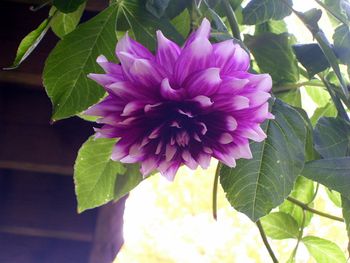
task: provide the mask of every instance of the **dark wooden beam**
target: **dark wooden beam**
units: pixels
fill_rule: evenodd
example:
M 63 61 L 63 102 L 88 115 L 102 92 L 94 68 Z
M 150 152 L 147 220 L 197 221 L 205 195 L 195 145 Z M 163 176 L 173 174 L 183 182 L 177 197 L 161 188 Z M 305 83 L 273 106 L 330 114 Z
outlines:
M 90 257 L 89 263 L 112 263 L 120 249 L 124 241 L 123 236 L 123 216 L 127 195 L 117 202 L 112 202 L 99 208 L 93 243 L 93 247 L 91 252 Z
M 90 11 L 94 11 L 97 12 L 102 10 L 108 6 L 108 0 L 89 0 L 88 2 L 87 0 L 86 10 Z M 13 2 L 22 3 L 32 5 L 40 5 L 48 1 L 46 0 L 3 0 L 1 1 Z
M 10 169 L 15 170 L 32 172 L 45 173 L 64 175 L 72 176 L 74 171 L 72 166 L 57 165 L 43 164 L 26 162 L 14 161 L 0 160 L 0 169 Z
M 94 237 L 90 234 L 86 233 L 77 233 L 65 231 L 46 230 L 38 228 L 17 226 L 1 226 L 0 224 L 0 233 L 15 234 L 15 235 L 26 236 L 36 237 L 53 238 L 67 240 L 79 241 L 86 242 L 91 242 L 93 238 Z
M 42 82 L 42 78 L 40 74 L 17 71 L 0 71 L 0 82 L 4 83 L 20 85 L 25 88 L 43 90 Z

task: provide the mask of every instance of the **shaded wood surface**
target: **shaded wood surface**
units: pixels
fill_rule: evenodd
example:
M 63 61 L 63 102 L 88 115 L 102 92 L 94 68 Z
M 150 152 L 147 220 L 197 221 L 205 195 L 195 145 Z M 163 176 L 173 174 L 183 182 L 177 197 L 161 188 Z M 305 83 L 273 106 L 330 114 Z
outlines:
M 113 202 L 106 205 L 100 208 L 98 213 L 97 222 L 93 244 L 92 250 L 90 256 L 89 263 L 109 263 L 113 261 L 116 255 L 120 249 L 124 241 L 123 238 L 122 228 L 123 224 L 123 213 L 127 196 L 125 196 L 117 202 Z
M 19 237 L 15 235 L 3 233 L 0 233 L 0 262 L 5 263 L 78 263 L 83 263 L 88 262 L 88 257 L 91 247 L 90 243 L 74 241 L 39 237 L 23 236 Z
M 115 204 L 111 204 L 101 209 L 90 210 L 77 215 L 72 174 L 74 161 L 78 150 L 82 143 L 93 133 L 92 124 L 76 117 L 50 124 L 51 104 L 41 84 L 41 74 L 46 58 L 59 39 L 50 31 L 38 47 L 18 69 L 11 71 L 0 71 L 0 263 L 48 263 L 57 262 L 64 263 L 97 262 L 102 263 L 111 262 L 122 243 L 122 217 L 125 201 Z M 21 4 L 16 1 L 0 0 L 0 41 L 0 68 L 11 65 L 20 41 L 47 17 L 48 6 L 34 13 L 29 10 L 29 4 Z M 89 1 L 89 10 L 100 10 L 107 1 Z M 89 19 L 94 13 L 85 11 L 83 20 Z M 96 214 L 99 210 L 98 223 Z

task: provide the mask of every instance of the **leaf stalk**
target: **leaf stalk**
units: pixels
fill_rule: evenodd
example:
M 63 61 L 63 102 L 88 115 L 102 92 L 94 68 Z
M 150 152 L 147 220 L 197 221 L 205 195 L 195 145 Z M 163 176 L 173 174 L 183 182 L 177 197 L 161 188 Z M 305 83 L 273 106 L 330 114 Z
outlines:
M 309 211 L 320 216 L 331 219 L 336 221 L 343 222 L 344 222 L 344 219 L 340 217 L 335 216 L 321 211 L 315 209 L 310 207 L 306 204 L 292 197 L 287 197 L 287 200 L 299 206 L 305 210 Z
M 223 0 L 222 3 L 226 15 L 228 19 L 229 24 L 232 31 L 233 36 L 237 39 L 241 41 L 242 41 L 239 27 L 235 13 L 230 4 L 228 0 Z
M 261 236 L 263 240 L 265 246 L 268 251 L 269 254 L 271 258 L 274 263 L 278 263 L 279 262 L 274 253 L 267 239 L 265 232 L 261 223 L 259 219 L 256 223 L 257 226 L 259 230 Z

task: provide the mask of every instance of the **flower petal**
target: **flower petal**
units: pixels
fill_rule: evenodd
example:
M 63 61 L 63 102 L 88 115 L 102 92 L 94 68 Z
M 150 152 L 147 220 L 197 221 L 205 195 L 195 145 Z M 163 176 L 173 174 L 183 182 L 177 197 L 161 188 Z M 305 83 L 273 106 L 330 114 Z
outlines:
M 232 40 L 227 40 L 222 42 L 214 44 L 213 47 L 213 51 L 215 58 L 216 66 L 222 68 L 222 74 L 229 74 L 235 71 L 248 71 L 250 64 L 250 59 L 248 54 L 239 44 L 235 44 Z
M 272 80 L 270 75 L 266 74 L 261 74 L 255 75 L 251 74 L 249 77 L 250 84 L 254 85 L 256 89 L 263 91 L 268 92 L 271 90 L 272 86 Z
M 211 106 L 213 103 L 209 97 L 202 95 L 198 95 L 200 96 L 197 96 L 190 101 L 192 101 L 197 102 L 202 108 L 206 108 Z
M 154 170 L 157 168 L 157 159 L 154 157 L 150 157 L 150 158 L 143 160 L 141 164 L 141 168 L 140 170 L 144 178 L 148 175 Z
M 124 107 L 125 106 L 121 103 L 118 103 L 113 97 L 109 96 L 107 96 L 107 97 L 97 104 L 94 105 L 88 108 L 84 113 L 85 115 L 96 116 L 103 116 L 108 113 L 113 112 L 115 112 L 115 114 L 121 113 Z
M 179 46 L 175 43 L 168 39 L 163 35 L 161 31 L 157 30 L 157 42 L 158 44 L 156 54 L 156 59 L 157 63 L 163 67 L 167 72 L 171 74 L 173 71 L 173 67 L 180 54 L 181 50 Z
M 241 135 L 246 137 L 257 142 L 259 142 L 263 141 L 267 137 L 265 133 L 261 128 L 259 125 L 254 125 L 251 127 L 246 127 L 241 133 Z
M 99 74 L 91 73 L 87 75 L 88 77 L 89 78 L 93 80 L 102 86 L 106 87 L 107 86 L 113 83 L 120 81 L 120 79 L 112 75 L 108 74 Z
M 197 163 L 201 166 L 202 169 L 207 169 L 210 165 L 211 158 L 210 154 L 204 153 L 205 152 L 200 152 L 196 158 Z
M 170 85 L 169 80 L 170 79 L 166 78 L 162 80 L 160 87 L 160 92 L 163 98 L 166 99 L 179 101 L 183 99 L 185 94 L 184 93 L 184 89 L 173 89 Z
M 95 61 L 103 68 L 105 72 L 111 74 L 115 77 L 121 80 L 125 79 L 124 78 L 121 66 L 112 62 L 109 62 L 105 56 L 101 55 Z
M 194 97 L 200 95 L 210 96 L 213 94 L 218 90 L 222 80 L 220 76 L 220 69 L 218 68 L 210 68 L 203 70 L 193 74 L 191 77 L 187 78 L 184 84 L 184 85 L 189 96 L 190 97 Z
M 142 45 L 129 37 L 128 32 L 126 32 L 123 38 L 118 41 L 116 48 L 116 54 L 120 53 L 121 52 L 125 52 L 133 55 L 137 57 L 137 58 L 141 58 L 153 60 L 154 58 L 153 54 L 146 48 Z
M 149 60 L 143 59 L 136 59 L 130 68 L 130 74 L 135 81 L 146 87 L 151 88 L 155 86 L 160 84 L 163 78 L 164 74 L 163 74 L 157 69 L 157 65 L 155 63 L 151 63 Z
M 201 38 L 208 39 L 210 34 L 211 27 L 210 23 L 208 19 L 204 18 L 200 26 L 196 31 L 191 34 L 185 43 L 184 46 L 185 47 L 189 45 L 194 41 L 199 38 Z
M 208 39 L 202 38 L 196 38 L 192 43 L 184 48 L 174 66 L 175 79 L 180 87 L 183 82 L 190 74 L 207 68 L 213 66 L 212 53 L 212 46 Z

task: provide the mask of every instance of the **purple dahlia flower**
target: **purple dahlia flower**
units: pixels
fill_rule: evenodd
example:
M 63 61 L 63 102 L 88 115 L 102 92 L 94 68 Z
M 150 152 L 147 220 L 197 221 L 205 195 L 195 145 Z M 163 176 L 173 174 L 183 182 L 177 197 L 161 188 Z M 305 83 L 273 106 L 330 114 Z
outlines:
M 96 130 L 96 137 L 111 138 L 119 138 L 112 152 L 111 159 L 127 163 L 141 163 L 141 173 L 146 176 L 156 169 L 169 179 L 173 179 L 179 167 L 184 164 L 194 170 L 199 165 L 203 168 L 208 168 L 212 156 L 230 167 L 235 167 L 235 160 L 239 158 L 253 158 L 249 146 L 249 140 L 262 141 L 266 136 L 260 125 L 264 120 L 273 117 L 268 111 L 269 92 L 273 83 L 269 75 L 247 73 L 250 63 L 248 54 L 237 44 L 230 40 L 214 44 L 209 43 L 210 23 L 205 18 L 197 31 L 192 33 L 182 48 L 175 43 L 163 36 L 162 32 L 157 31 L 157 48 L 155 56 L 139 43 L 126 36 L 117 43 L 116 53 L 121 65 L 110 62 L 102 55 L 96 60 L 106 73 L 102 74 L 90 74 L 89 77 L 104 87 L 108 94 L 102 101 L 86 110 L 86 114 L 100 117 L 97 122 L 104 125 Z

